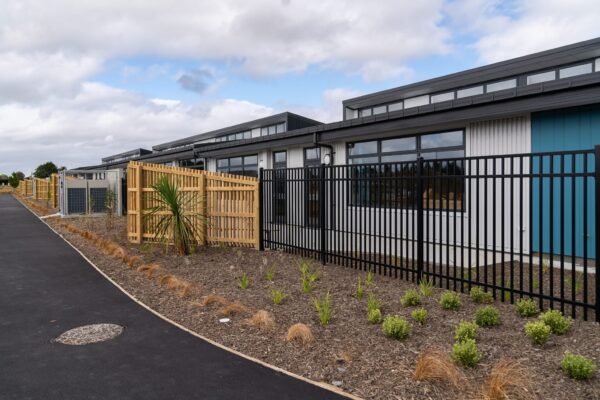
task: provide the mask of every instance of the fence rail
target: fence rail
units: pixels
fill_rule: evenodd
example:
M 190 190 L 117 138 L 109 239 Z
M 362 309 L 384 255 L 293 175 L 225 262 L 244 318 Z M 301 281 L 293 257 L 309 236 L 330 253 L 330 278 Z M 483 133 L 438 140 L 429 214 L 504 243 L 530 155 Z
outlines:
M 256 178 L 187 169 L 135 162 L 130 162 L 128 166 L 127 186 L 128 222 L 128 235 L 130 240 L 136 243 L 158 241 L 156 234 L 156 227 L 159 215 L 151 215 L 150 210 L 158 205 L 153 186 L 161 177 L 166 177 L 177 184 L 180 190 L 189 194 L 189 200 L 185 212 L 195 225 L 196 239 L 200 244 L 226 244 L 231 246 L 252 247 L 259 248 L 259 215 L 258 182 Z
M 597 183 L 600 167 L 600 146 L 593 150 L 426 160 L 421 158 L 406 162 L 261 170 L 263 209 L 261 229 L 263 247 L 280 249 L 363 270 L 369 270 L 416 282 L 423 278 L 432 280 L 437 286 L 464 292 L 480 285 L 502 301 L 512 302 L 521 297 L 534 297 L 542 308 L 558 308 L 574 317 L 581 313 L 585 319 L 600 319 L 600 283 L 596 277 L 596 253 L 599 246 L 600 187 Z

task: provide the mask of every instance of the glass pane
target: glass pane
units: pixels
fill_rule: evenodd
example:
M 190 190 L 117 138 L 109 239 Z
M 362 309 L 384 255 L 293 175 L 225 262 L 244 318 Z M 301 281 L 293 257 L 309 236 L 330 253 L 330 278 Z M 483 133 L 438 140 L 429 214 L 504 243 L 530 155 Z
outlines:
M 243 139 L 243 133 L 237 133 L 236 136 L 236 140 L 240 140 Z
M 378 157 L 360 157 L 358 158 L 350 158 L 349 160 L 350 164 L 365 164 L 378 163 Z
M 232 141 L 235 140 L 235 134 L 230 134 L 232 135 L 228 135 L 228 141 Z
M 372 112 L 371 108 L 367 108 L 365 109 L 361 109 L 359 112 L 359 116 L 362 117 L 371 116 Z
M 454 92 L 448 92 L 446 93 L 442 93 L 434 95 L 431 96 L 431 103 L 436 103 L 450 100 L 454 100 Z
M 277 132 L 277 133 L 281 133 L 285 132 L 285 123 L 280 123 L 282 124 L 278 124 L 276 128 Z
M 392 155 L 386 156 L 382 156 L 381 158 L 381 162 L 385 163 L 390 162 L 397 162 L 414 161 L 418 158 L 416 153 L 411 153 L 409 154 Z
M 260 128 L 255 128 L 251 130 L 252 134 L 252 138 L 255 138 L 261 136 L 261 132 Z
M 271 135 L 275 134 L 276 132 L 276 126 L 274 125 L 268 127 L 268 134 Z
M 311 149 L 306 149 L 305 156 L 306 160 L 316 160 L 320 159 L 320 149 L 318 148 L 309 148 Z
M 244 159 L 244 165 L 254 165 L 258 164 L 258 162 L 257 155 L 253 155 L 249 156 L 245 156 Z
M 346 108 L 345 111 L 345 115 L 346 119 L 353 119 L 358 117 L 358 111 L 354 109 L 348 108 Z
M 387 111 L 387 106 L 383 105 L 384 106 L 378 106 L 373 108 L 373 114 L 379 114 L 386 113 Z
M 470 96 L 478 95 L 483 94 L 483 86 L 478 86 L 474 87 L 463 89 L 457 91 L 457 98 L 462 98 Z
M 217 160 L 217 165 L 219 168 L 228 167 L 228 164 L 229 160 L 227 159 L 221 159 Z
M 509 79 L 511 80 L 507 80 L 486 85 L 487 91 L 488 92 L 492 92 L 497 91 L 514 88 L 516 87 L 516 79 Z
M 463 131 L 454 131 L 452 132 L 448 132 L 433 134 L 425 135 L 421 137 L 421 149 L 427 149 L 443 147 L 463 146 Z
M 407 99 L 404 100 L 404 108 L 406 109 L 420 106 L 429 104 L 429 95 L 425 95 L 421 96 Z
M 429 152 L 424 152 L 422 153 L 422 157 L 429 160 L 436 159 L 444 159 L 451 158 L 464 157 L 464 150 L 453 150 L 455 151 L 451 151 Z
M 230 166 L 235 166 L 242 165 L 242 157 L 236 157 L 234 158 L 230 158 Z
M 584 64 L 571 67 L 564 68 L 560 70 L 559 75 L 560 78 L 566 78 L 580 75 L 590 73 L 592 72 L 592 64 L 590 63 L 586 63 L 588 64 Z
M 286 152 L 278 152 L 274 153 L 274 161 L 275 163 L 279 163 L 286 162 L 287 154 Z
M 357 155 L 370 154 L 377 154 L 377 141 L 370 141 L 372 142 L 367 142 L 353 143 L 349 144 L 348 149 L 351 156 Z
M 268 135 L 268 127 L 265 127 L 261 128 L 261 136 L 265 136 Z
M 600 58 L 599 58 L 595 60 L 595 72 L 600 72 Z
M 403 109 L 403 102 L 396 102 L 398 103 L 393 103 L 388 105 L 388 112 L 391 112 L 401 110 Z
M 539 74 L 529 75 L 527 78 L 527 83 L 528 85 L 533 84 L 540 83 L 548 81 L 551 81 L 556 79 L 556 75 L 555 71 L 546 71 L 548 72 L 537 73 Z
M 252 133 L 251 131 L 247 131 L 243 133 L 244 139 L 250 139 L 252 137 Z
M 383 153 L 387 152 L 404 151 L 416 150 L 416 137 L 409 137 L 407 138 L 401 138 L 386 140 L 382 140 L 381 145 L 381 152 Z

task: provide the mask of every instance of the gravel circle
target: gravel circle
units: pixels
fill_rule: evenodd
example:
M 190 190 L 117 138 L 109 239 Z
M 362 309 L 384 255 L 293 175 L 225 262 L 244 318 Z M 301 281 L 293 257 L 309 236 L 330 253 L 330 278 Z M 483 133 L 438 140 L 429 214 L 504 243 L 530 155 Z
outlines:
M 68 345 L 84 345 L 106 341 L 114 338 L 122 334 L 125 328 L 117 324 L 104 323 L 94 324 L 77 327 L 67 331 L 58 336 L 54 341 L 55 342 Z

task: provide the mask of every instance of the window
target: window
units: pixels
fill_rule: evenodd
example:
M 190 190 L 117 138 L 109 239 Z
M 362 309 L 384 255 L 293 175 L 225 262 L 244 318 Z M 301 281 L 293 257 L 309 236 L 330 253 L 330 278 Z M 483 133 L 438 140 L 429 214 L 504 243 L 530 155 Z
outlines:
M 382 106 L 378 106 L 373 108 L 373 113 L 374 115 L 379 114 L 386 113 L 387 111 L 387 106 L 383 105 Z
M 268 134 L 268 127 L 262 127 L 261 130 L 261 136 L 267 136 Z
M 200 170 L 204 170 L 205 168 L 205 159 L 203 158 L 193 158 L 185 160 L 180 160 L 179 162 L 179 166 L 181 167 L 195 169 Z
M 252 138 L 260 137 L 261 135 L 261 129 L 259 128 L 253 128 L 251 132 Z
M 531 75 L 527 76 L 527 85 L 545 82 L 555 80 L 556 78 L 556 72 L 554 71 L 546 71 L 548 72 L 544 72 Z
M 275 134 L 276 132 L 276 126 L 274 125 L 272 125 L 268 127 L 268 134 L 271 135 Z
M 318 228 L 320 224 L 320 180 L 321 168 L 316 168 L 321 165 L 321 149 L 317 147 L 313 148 L 308 148 L 304 150 L 304 166 L 308 168 L 304 168 L 304 200 L 305 208 L 304 213 L 305 225 L 312 228 Z
M 559 79 L 572 77 L 584 74 L 591 73 L 592 71 L 592 66 L 591 62 L 586 64 L 583 64 L 575 66 L 560 69 L 559 74 Z
M 361 117 L 365 117 L 370 116 L 372 115 L 372 111 L 371 108 L 367 108 L 359 110 L 359 116 Z
M 600 58 L 599 58 L 595 60 L 595 72 L 600 72 Z
M 281 168 L 286 168 L 287 166 L 287 153 L 288 152 L 284 151 L 273 152 L 273 167 L 274 169 Z
M 251 155 L 245 156 L 217 159 L 217 171 L 220 172 L 235 174 L 239 175 L 254 176 L 258 176 L 258 159 L 257 155 Z
M 282 133 L 286 131 L 285 123 L 281 123 L 276 126 L 276 133 Z
M 434 95 L 431 96 L 431 103 L 437 103 L 445 101 L 454 100 L 454 92 L 448 92 L 446 93 L 442 93 Z
M 388 105 L 388 112 L 392 112 L 402 110 L 403 108 L 403 102 L 395 102 L 397 103 L 392 103 Z
M 470 88 L 462 89 L 457 91 L 457 97 L 458 99 L 466 97 L 478 95 L 483 94 L 483 86 L 476 86 Z
M 277 223 L 286 223 L 287 219 L 287 170 L 285 169 L 287 166 L 287 155 L 286 151 L 273 152 L 273 190 L 271 191 L 272 201 L 272 220 Z
M 463 172 L 464 142 L 464 131 L 458 130 L 405 137 L 361 142 L 348 144 L 348 164 L 351 165 L 350 201 L 352 205 L 370 207 L 415 208 L 417 199 L 421 198 L 426 209 L 463 210 L 462 200 L 464 192 Z M 416 182 L 414 178 L 417 166 L 416 161 L 420 155 L 425 160 L 423 173 L 432 177 L 424 181 L 424 191 L 420 194 L 416 194 Z
M 353 119 L 358 117 L 358 112 L 357 110 L 346 107 L 345 110 L 345 119 Z
M 404 100 L 404 108 L 406 109 L 425 105 L 429 104 L 429 95 L 422 95 L 424 96 L 420 96 L 407 99 Z
M 516 87 L 516 79 L 511 79 L 503 81 L 502 81 L 489 84 L 486 86 L 486 90 L 489 94 L 489 92 L 493 92 L 503 90 L 514 88 Z

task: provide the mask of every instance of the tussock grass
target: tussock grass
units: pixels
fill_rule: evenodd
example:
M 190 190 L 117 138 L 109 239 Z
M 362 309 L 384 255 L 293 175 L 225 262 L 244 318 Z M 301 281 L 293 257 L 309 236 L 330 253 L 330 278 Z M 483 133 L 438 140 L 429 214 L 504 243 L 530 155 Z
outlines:
M 288 330 L 286 339 L 288 342 L 299 343 L 305 346 L 311 343 L 314 339 L 311 329 L 307 325 L 300 323 L 298 323 L 291 326 Z
M 230 316 L 247 313 L 249 311 L 247 307 L 242 304 L 238 302 L 234 302 L 225 306 L 220 312 L 223 316 Z
M 530 374 L 519 362 L 507 359 L 500 359 L 493 367 L 482 389 L 482 399 L 490 400 L 527 399 L 533 397 L 530 388 L 530 380 L 528 377 Z
M 460 369 L 454 364 L 448 354 L 439 350 L 429 349 L 421 353 L 417 359 L 414 374 L 414 379 L 418 381 L 429 380 L 444 382 L 458 389 L 462 388 L 467 383 L 464 375 Z
M 216 294 L 210 294 L 208 295 L 203 297 L 201 304 L 203 306 L 209 306 L 214 304 L 222 306 L 229 304 L 229 301 L 224 298 L 223 296 Z
M 179 296 L 182 298 L 187 297 L 191 292 L 193 287 L 192 283 L 186 281 L 180 280 L 179 290 L 180 288 Z
M 140 272 L 146 273 L 146 274 L 148 278 L 152 278 L 157 271 L 161 269 L 160 265 L 156 263 L 152 263 L 154 264 L 145 264 L 137 268 L 137 271 Z
M 128 266 L 131 268 L 135 269 L 139 267 L 143 264 L 143 261 L 141 257 L 137 256 L 127 256 L 125 260 Z
M 275 325 L 274 319 L 268 311 L 264 310 L 259 310 L 250 318 L 246 320 L 247 325 L 263 330 L 269 330 L 274 329 Z

